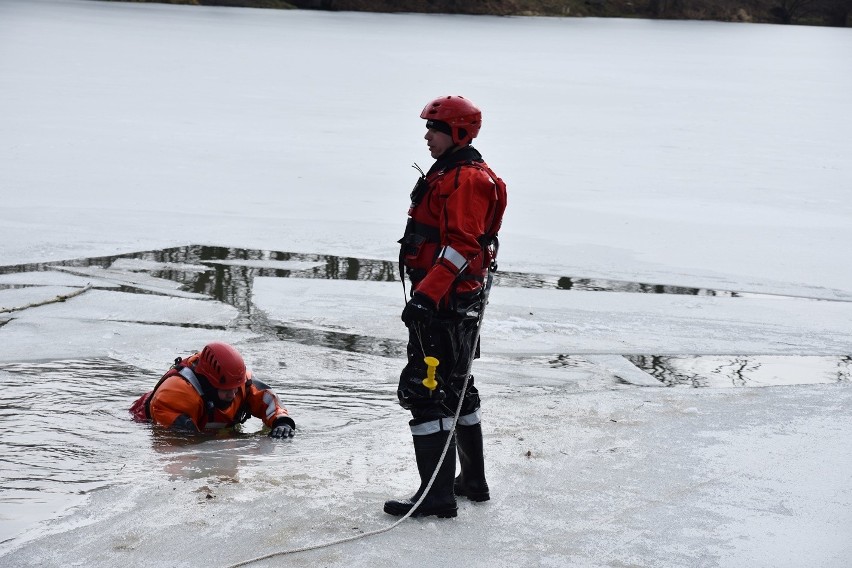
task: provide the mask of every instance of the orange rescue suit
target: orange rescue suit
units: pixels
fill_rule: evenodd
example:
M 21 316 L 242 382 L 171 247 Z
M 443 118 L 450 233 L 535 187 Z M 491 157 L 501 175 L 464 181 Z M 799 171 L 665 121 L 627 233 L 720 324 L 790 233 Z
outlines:
M 204 388 L 199 392 L 200 379 L 192 373 L 192 365 L 199 358 L 197 354 L 184 360 L 174 369 L 169 371 L 153 392 L 145 394 L 134 406 L 142 413 L 130 411 L 140 417 L 145 416 L 144 407 L 148 397 L 148 416 L 154 423 L 167 427 L 179 427 L 186 430 L 186 419 L 190 420 L 198 431 L 227 428 L 244 421 L 250 415 L 261 419 L 266 426 L 271 427 L 278 420 L 285 417 L 294 429 L 295 424 L 275 394 L 268 386 L 256 379 L 252 379 L 251 371 L 246 372 L 247 382 L 238 388 L 234 399 L 228 404 L 217 400 L 214 389 L 207 394 Z

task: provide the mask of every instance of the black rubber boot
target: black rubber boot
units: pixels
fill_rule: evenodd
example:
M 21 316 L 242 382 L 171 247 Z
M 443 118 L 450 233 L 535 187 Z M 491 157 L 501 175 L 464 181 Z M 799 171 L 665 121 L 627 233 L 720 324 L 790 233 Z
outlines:
M 413 437 L 417 465 L 421 480 L 420 488 L 411 498 L 403 500 L 389 500 L 384 503 L 384 512 L 396 516 L 401 516 L 406 514 L 418 500 L 429 481 L 438 463 L 448 436 L 450 432 L 439 432 L 434 434 Z M 457 516 L 457 506 L 453 490 L 456 456 L 455 440 L 450 445 L 441 467 L 431 488 L 425 499 L 412 515 L 412 517 L 420 517 L 434 515 L 440 518 L 449 518 Z
M 484 462 L 483 443 L 481 423 L 470 426 L 457 425 L 456 434 L 461 472 L 454 482 L 454 491 L 456 495 L 467 497 L 470 501 L 480 502 L 490 500 L 490 495 L 484 472 Z

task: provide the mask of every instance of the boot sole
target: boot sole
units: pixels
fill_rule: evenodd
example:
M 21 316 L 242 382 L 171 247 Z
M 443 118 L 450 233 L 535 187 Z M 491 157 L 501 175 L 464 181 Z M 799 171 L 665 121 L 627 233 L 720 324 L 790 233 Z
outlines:
M 473 494 L 469 495 L 458 495 L 465 497 L 469 500 L 473 502 L 484 502 L 490 500 L 490 494 Z
M 448 510 L 429 512 L 420 513 L 418 509 L 411 517 L 424 517 L 433 515 L 439 518 L 453 518 L 457 517 L 457 508 L 452 510 Z
M 410 517 L 415 518 L 430 516 L 436 516 L 439 518 L 452 518 L 457 517 L 457 508 L 433 510 L 418 508 Z M 385 504 L 384 508 L 384 512 L 393 516 L 402 516 L 408 513 L 411 507 L 395 507 L 391 505 Z
M 481 492 L 477 492 L 465 491 L 462 487 L 456 486 L 454 488 L 454 492 L 457 497 L 465 497 L 469 500 L 475 502 L 482 502 L 490 500 L 490 491 Z

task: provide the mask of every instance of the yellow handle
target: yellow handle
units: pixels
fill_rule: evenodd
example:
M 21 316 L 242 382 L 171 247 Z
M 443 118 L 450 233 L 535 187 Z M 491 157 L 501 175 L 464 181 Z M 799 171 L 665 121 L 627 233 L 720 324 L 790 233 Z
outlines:
M 439 364 L 439 360 L 434 357 L 428 356 L 423 359 L 427 366 L 427 376 L 423 379 L 422 384 L 431 391 L 434 391 L 438 384 L 436 380 L 435 381 L 436 368 Z

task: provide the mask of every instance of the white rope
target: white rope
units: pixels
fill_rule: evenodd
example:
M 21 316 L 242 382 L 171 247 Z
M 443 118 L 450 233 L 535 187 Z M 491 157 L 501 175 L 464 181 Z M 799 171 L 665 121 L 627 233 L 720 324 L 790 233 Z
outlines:
M 92 284 L 88 283 L 84 288 L 64 295 L 58 295 L 51 299 L 39 302 L 34 302 L 23 306 L 8 308 L 0 308 L 0 313 L 9 313 L 17 311 L 21 311 L 26 309 L 54 303 L 62 302 L 85 292 L 92 288 Z
M 423 502 L 432 486 L 442 465 L 450 446 L 462 406 L 470 374 L 468 373 L 463 385 L 459 402 L 453 420 L 450 432 L 437 465 L 427 485 L 419 498 L 407 513 L 403 517 L 387 527 L 369 532 L 329 542 L 292 549 L 275 552 L 226 566 L 226 568 L 238 568 L 250 564 L 275 557 L 307 551 L 320 549 L 357 540 L 387 532 L 393 529 L 410 517 Z
M 446 456 L 453 437 L 460 414 L 470 376 L 469 368 L 460 393 L 459 400 L 453 419 L 450 432 L 437 465 L 420 497 L 403 517 L 387 527 L 373 531 L 329 542 L 292 549 L 275 552 L 226 566 L 225 568 L 238 568 L 246 565 L 276 557 L 307 551 L 320 549 L 358 540 L 364 538 L 381 534 L 392 530 L 411 516 L 425 499 L 434 482 Z M 485 307 L 487 303 L 487 293 L 480 309 L 479 326 L 473 345 L 475 345 L 480 331 Z M 421 349 L 421 353 L 424 353 L 421 334 L 420 336 L 419 328 L 415 330 Z M 405 291 L 404 277 L 402 274 L 403 290 Z M 407 301 L 404 291 L 404 300 Z

